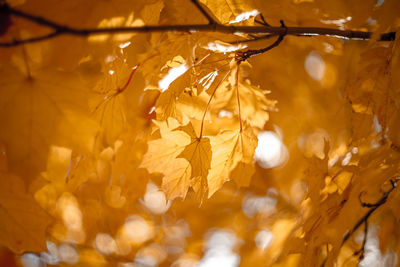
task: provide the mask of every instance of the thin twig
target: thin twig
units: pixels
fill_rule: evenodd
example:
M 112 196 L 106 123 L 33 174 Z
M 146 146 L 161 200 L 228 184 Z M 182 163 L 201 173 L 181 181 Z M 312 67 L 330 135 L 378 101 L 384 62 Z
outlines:
M 258 41 L 263 40 L 269 39 L 275 36 L 276 35 L 265 34 L 267 35 L 257 36 L 250 36 L 252 37 L 251 39 L 239 40 L 231 42 L 228 43 L 232 44 L 238 44 L 254 42 Z
M 212 24 L 199 24 L 177 25 L 158 25 L 131 27 L 97 28 L 74 28 L 60 24 L 42 17 L 27 13 L 9 6 L 6 3 L 0 6 L 0 13 L 26 19 L 37 24 L 51 28 L 54 31 L 47 35 L 19 40 L 15 40 L 0 43 L 0 47 L 10 47 L 17 46 L 22 44 L 38 42 L 61 35 L 72 35 L 84 37 L 91 35 L 107 34 L 128 33 L 170 32 L 217 32 L 229 34 L 241 33 L 252 34 L 268 34 L 272 36 L 280 36 L 283 34 L 297 36 L 331 36 L 339 38 L 359 40 L 367 40 L 371 38 L 373 32 L 343 30 L 319 27 L 289 27 L 285 28 L 281 27 L 259 26 L 245 26 L 223 25 L 218 23 Z M 381 35 L 379 41 L 391 41 L 395 40 L 396 32 L 389 32 Z
M 238 52 L 237 56 L 237 60 L 240 61 L 244 61 L 251 57 L 264 53 L 279 45 L 287 34 L 287 29 L 288 29 L 282 20 L 281 21 L 281 27 L 286 30 L 281 34 L 280 34 L 278 38 L 275 42 L 268 46 L 264 48 L 260 49 L 253 50 L 249 50 L 242 52 Z
M 365 220 L 364 223 L 364 236 L 361 248 L 353 253 L 353 255 L 359 255 L 359 259 L 361 260 L 364 256 L 366 241 L 367 241 L 368 227 L 368 220 Z
M 264 16 L 260 13 L 259 15 L 262 21 L 259 21 L 255 19 L 255 22 L 262 25 L 269 27 L 270 26 L 268 22 L 265 20 Z
M 367 240 L 368 224 L 368 220 L 371 215 L 381 206 L 385 204 L 390 194 L 397 186 L 397 181 L 400 180 L 400 177 L 390 178 L 391 187 L 388 191 L 384 192 L 382 198 L 377 201 L 377 202 L 373 204 L 367 203 L 362 202 L 359 195 L 360 202 L 362 207 L 366 207 L 370 209 L 369 210 L 364 216 L 359 219 L 355 225 L 344 237 L 342 241 L 341 246 L 342 247 L 347 240 L 357 231 L 360 226 L 364 224 L 364 237 L 362 245 L 360 249 L 356 251 L 355 251 L 353 255 L 357 255 L 360 254 L 360 261 L 364 255 L 364 251 Z M 328 259 L 328 257 L 326 257 L 322 263 L 320 267 L 324 267 Z
M 62 34 L 64 32 L 57 31 L 41 36 L 35 37 L 19 40 L 15 39 L 12 41 L 8 42 L 0 43 L 0 47 L 13 47 L 18 46 L 24 44 L 34 43 L 42 41 L 49 39 L 51 39 L 57 36 Z
M 373 204 L 361 203 L 362 207 L 367 207 L 371 208 L 369 210 L 355 225 L 344 237 L 342 243 L 342 245 L 346 242 L 355 231 L 357 231 L 360 226 L 367 221 L 374 211 L 381 206 L 386 203 L 387 199 L 392 191 L 396 188 L 397 184 L 396 184 L 395 180 L 391 179 L 390 181 L 392 186 L 391 189 L 384 193 L 384 194 L 381 199 L 377 202 Z

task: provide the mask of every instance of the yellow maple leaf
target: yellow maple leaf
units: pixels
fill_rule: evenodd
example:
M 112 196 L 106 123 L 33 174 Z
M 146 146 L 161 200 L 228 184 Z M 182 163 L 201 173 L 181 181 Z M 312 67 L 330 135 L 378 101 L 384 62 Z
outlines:
M 94 143 L 94 136 L 97 131 L 97 125 L 86 115 L 86 95 L 87 91 L 82 88 L 80 82 L 74 74 L 50 69 L 40 69 L 34 72 L 31 76 L 27 77 L 11 65 L 4 64 L 0 70 L 0 75 L 8 78 L 0 80 L 0 86 L 8 89 L 0 91 L 0 123 L 7 131 L 0 131 L 0 138 L 6 145 L 10 169 L 15 169 L 28 175 L 33 175 L 32 171 L 43 170 L 47 159 L 47 149 L 52 144 L 59 144 L 75 148 L 83 153 L 92 150 Z
M 164 171 L 164 177 L 162 183 L 162 188 L 166 194 L 168 199 L 173 199 L 180 196 L 183 200 L 186 196 L 187 192 L 191 185 L 191 168 L 190 163 L 186 160 L 181 158 L 177 158 L 169 162 L 169 168 Z
M 253 1 L 242 1 L 222 0 L 218 1 L 202 0 L 201 2 L 214 13 L 214 16 L 218 18 L 218 19 L 222 24 L 227 23 L 233 20 L 238 15 L 245 11 L 249 11 L 253 9 L 252 6 L 254 6 Z
M 169 162 L 175 158 L 183 151 L 184 147 L 190 143 L 190 137 L 185 133 L 181 131 L 172 131 L 168 126 L 167 122 L 161 122 L 160 125 L 161 139 L 152 140 L 148 142 L 148 151 L 144 156 L 142 162 L 140 166 L 146 168 L 151 172 L 158 172 L 162 173 L 168 166 Z M 168 122 L 174 121 L 171 117 Z
M 149 141 L 149 148 L 147 152 L 144 156 L 140 167 L 144 167 L 151 173 L 160 173 L 164 174 L 162 186 L 169 200 L 178 197 L 185 198 L 188 188 L 192 186 L 199 198 L 203 198 L 207 189 L 207 176 L 211 161 L 211 148 L 209 138 L 202 137 L 198 138 L 190 122 L 184 126 L 177 127 L 176 120 L 169 118 L 169 126 L 166 121 L 159 123 L 161 135 L 160 139 Z
M 181 56 L 176 56 L 172 61 L 168 61 L 165 65 L 161 70 L 168 68 L 169 70 L 168 74 L 159 81 L 159 85 L 161 92 L 162 92 L 157 101 L 155 107 L 157 108 L 155 109 L 157 116 L 157 120 L 165 120 L 169 117 L 173 117 L 179 120 L 183 119 L 180 111 L 176 107 L 179 98 L 186 88 L 191 87 L 191 77 L 190 72 L 187 71 L 188 68 L 186 63 Z M 173 74 L 173 71 L 178 71 L 178 73 Z
M 135 108 L 131 107 L 128 108 L 126 97 L 127 90 L 133 86 L 132 80 L 138 66 L 128 66 L 125 59 L 122 54 L 116 54 L 113 58 L 103 69 L 102 77 L 92 89 L 97 95 L 89 100 L 89 104 L 92 110 L 93 115 L 102 127 L 104 138 L 107 144 L 111 146 L 126 126 L 127 122 L 134 112 Z
M 152 140 L 148 142 L 148 151 L 143 157 L 140 167 L 146 168 L 151 173 L 161 173 L 165 175 L 163 183 L 166 184 L 170 184 L 173 180 L 174 185 L 163 186 L 170 190 L 166 190 L 168 199 L 171 199 L 176 197 L 180 197 L 184 198 L 186 196 L 186 192 L 190 185 L 184 169 L 182 174 L 182 167 L 180 166 L 185 165 L 185 159 L 175 159 L 184 149 L 186 145 L 190 144 L 190 137 L 185 133 L 181 131 L 173 131 L 179 124 L 175 119 L 170 118 L 165 122 L 155 122 L 160 127 L 161 139 Z M 173 175 L 177 175 L 176 179 Z
M 51 221 L 51 217 L 42 209 L 36 203 L 32 196 L 26 193 L 24 182 L 17 176 L 5 173 L 0 173 L 0 243 L 7 246 L 16 253 L 21 253 L 25 251 L 42 251 L 46 249 L 45 243 L 46 239 L 45 231 Z
M 245 125 L 242 131 L 238 130 L 227 130 L 214 137 L 210 137 L 213 155 L 211 166 L 208 177 L 209 197 L 217 191 L 223 184 L 225 182 L 229 180 L 234 180 L 240 186 L 248 186 L 251 177 L 254 172 L 254 164 L 253 160 L 255 149 L 257 146 L 257 138 L 250 126 Z
M 196 120 L 201 120 L 213 90 L 217 87 L 218 88 L 228 75 L 224 70 L 227 61 L 225 56 L 216 58 L 207 51 L 207 54 L 203 55 L 203 48 L 195 55 L 201 58 L 199 62 L 190 66 L 181 56 L 177 56 L 172 60 L 166 63 L 162 70 L 169 69 L 169 73 L 162 78 L 159 82 L 161 93 L 156 103 L 155 108 L 158 120 L 165 120 L 169 117 L 173 117 L 181 121 L 185 115 Z M 170 79 L 176 79 L 169 83 L 165 83 Z M 173 76 L 175 71 L 177 76 Z
M 184 158 L 190 163 L 191 169 L 191 185 L 196 193 L 198 199 L 200 200 L 204 198 L 206 193 L 208 189 L 207 178 L 211 163 L 211 157 L 212 155 L 211 150 L 210 139 L 202 136 L 198 137 L 191 123 L 190 123 L 185 126 L 179 127 L 191 137 L 191 143 L 185 147 L 184 151 L 178 156 Z
M 232 71 L 230 76 L 229 81 L 222 82 L 221 86 L 218 89 L 215 94 L 215 99 L 211 106 L 213 110 L 226 110 L 238 113 L 237 93 L 236 84 L 237 82 L 240 102 L 240 110 L 241 118 L 249 123 L 253 127 L 263 128 L 269 117 L 269 111 L 274 110 L 276 101 L 270 100 L 265 96 L 270 91 L 264 91 L 253 85 L 248 80 L 242 81 L 237 81 L 237 68 L 236 71 Z
M 248 121 L 250 125 L 256 127 L 263 128 L 265 124 L 269 118 L 269 111 L 275 110 L 274 109 L 276 101 L 268 99 L 265 95 L 271 92 L 269 91 L 262 90 L 256 86 L 250 84 L 250 81 L 246 80 L 239 83 L 239 93 L 241 106 L 241 110 L 242 118 Z M 232 101 L 236 102 L 236 96 L 235 92 Z

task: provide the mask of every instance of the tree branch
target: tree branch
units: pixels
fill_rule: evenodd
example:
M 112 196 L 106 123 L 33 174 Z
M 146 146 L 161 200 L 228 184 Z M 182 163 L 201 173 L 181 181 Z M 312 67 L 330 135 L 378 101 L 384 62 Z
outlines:
M 202 13 L 209 20 L 210 24 L 169 25 L 157 25 L 134 27 L 93 28 L 74 28 L 60 24 L 42 17 L 27 13 L 4 4 L 0 6 L 0 13 L 25 19 L 37 24 L 51 28 L 53 31 L 47 35 L 19 40 L 15 40 L 8 42 L 4 42 L 0 43 L 0 47 L 10 47 L 28 43 L 33 43 L 48 39 L 61 35 L 72 35 L 86 37 L 90 35 L 126 33 L 173 32 L 217 32 L 229 34 L 245 33 L 248 34 L 264 34 L 272 36 L 292 35 L 295 36 L 330 36 L 344 39 L 361 40 L 367 40 L 371 38 L 372 32 L 344 30 L 320 27 L 276 27 L 261 25 L 263 26 L 241 26 L 225 25 L 216 23 L 201 6 L 197 1 L 191 0 Z M 389 32 L 381 35 L 379 41 L 393 41 L 396 36 L 396 32 Z
M 0 43 L 0 47 L 11 47 L 29 43 L 33 43 L 42 41 L 53 38 L 63 33 L 62 32 L 56 31 L 55 31 L 48 34 L 41 36 L 29 38 L 21 40 L 14 40 L 10 42 L 2 43 Z
M 387 199 L 392 191 L 396 188 L 397 185 L 395 180 L 391 179 L 390 181 L 392 186 L 391 189 L 384 193 L 384 194 L 380 200 L 376 203 L 372 204 L 360 202 L 363 207 L 367 207 L 370 208 L 369 210 L 355 225 L 344 237 L 342 242 L 342 246 L 350 237 L 361 225 L 367 221 L 374 211 L 381 206 L 386 203 Z
M 354 256 L 360 255 L 359 256 L 359 260 L 362 260 L 364 257 L 365 248 L 367 239 L 368 229 L 368 220 L 365 220 L 364 223 L 364 235 L 362 244 L 361 248 L 354 252 L 353 255 Z
M 368 221 L 371 215 L 381 206 L 385 204 L 390 194 L 397 186 L 397 181 L 400 180 L 400 177 L 394 177 L 389 180 L 391 185 L 391 187 L 388 191 L 384 192 L 383 196 L 375 203 L 368 203 L 362 202 L 360 198 L 361 194 L 359 196 L 360 202 L 362 207 L 370 208 L 369 209 L 366 214 L 360 218 L 352 229 L 344 236 L 341 244 L 341 248 L 347 240 L 358 230 L 361 225 L 364 225 L 364 237 L 361 248 L 353 253 L 354 256 L 360 254 L 359 259 L 363 259 L 365 247 L 367 240 L 368 225 Z M 322 263 L 320 267 L 324 267 L 327 261 L 328 257 L 326 257 Z
M 285 29 L 285 32 L 283 34 L 279 35 L 278 39 L 275 42 L 268 46 L 264 48 L 255 50 L 249 50 L 242 52 L 238 52 L 237 55 L 237 61 L 240 62 L 244 61 L 253 56 L 261 54 L 266 52 L 279 45 L 283 40 L 287 33 L 287 29 L 288 29 L 282 20 L 280 21 L 282 29 Z
M 207 19 L 208 20 L 210 25 L 216 25 L 217 23 L 208 13 L 201 5 L 198 1 L 199 0 L 191 0 L 192 2 L 198 9 Z

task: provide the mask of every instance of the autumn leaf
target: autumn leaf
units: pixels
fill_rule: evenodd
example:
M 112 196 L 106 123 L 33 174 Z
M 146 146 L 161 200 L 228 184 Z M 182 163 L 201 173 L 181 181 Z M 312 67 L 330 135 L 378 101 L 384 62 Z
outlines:
M 216 1 L 202 0 L 202 3 L 212 11 L 214 15 L 218 18 L 220 22 L 224 24 L 230 22 L 228 21 L 234 20 L 236 16 L 243 12 L 247 11 L 251 11 L 255 8 L 252 8 L 252 1 L 238 1 L 224 0 Z
M 22 164 L 31 171 L 43 170 L 46 160 L 48 147 L 53 143 L 71 146 L 82 152 L 93 150 L 94 136 L 97 131 L 96 125 L 87 115 L 85 95 L 85 90 L 79 89 L 80 83 L 76 76 L 65 72 L 49 69 L 36 71 L 30 76 L 22 73 L 11 65 L 1 67 L 1 75 L 9 77 L 0 82 L 2 88 L 7 88 L 7 90 L 1 90 L 0 111 L 1 109 L 0 122 L 7 130 L 0 133 L 0 138 L 7 146 L 8 159 L 13 169 L 18 169 L 18 164 Z M 64 83 L 59 83 L 59 79 L 65 79 Z
M 191 169 L 191 184 L 199 200 L 205 198 L 208 190 L 207 176 L 210 168 L 211 160 L 211 150 L 210 139 L 202 136 L 198 137 L 191 123 L 186 125 L 179 128 L 190 136 L 191 140 L 190 144 L 188 144 L 178 157 L 186 159 L 190 163 Z
M 260 128 L 263 128 L 269 117 L 269 111 L 273 111 L 277 101 L 269 100 L 266 96 L 270 91 L 264 91 L 253 85 L 247 80 L 244 81 L 238 80 L 238 87 L 240 104 L 240 110 L 241 118 L 246 121 L 252 126 Z M 236 72 L 239 69 L 235 66 L 228 80 L 222 83 L 220 87 L 216 92 L 214 101 L 211 108 L 214 110 L 226 110 L 238 114 L 237 94 L 236 85 Z
M 155 105 L 155 110 L 158 120 L 165 120 L 169 117 L 172 117 L 182 121 L 183 117 L 187 117 L 194 118 L 201 121 L 208 99 L 209 101 L 209 96 L 206 92 L 198 90 L 198 88 L 193 85 L 195 81 L 193 79 L 194 73 L 194 69 L 188 66 L 187 64 L 181 56 L 177 56 L 172 61 L 168 61 L 162 69 L 168 69 L 169 71 L 167 75 L 165 75 L 159 83 L 161 93 Z M 178 77 L 173 76 L 174 71 L 177 71 Z M 175 79 L 171 81 L 168 79 Z
M 233 131 L 225 131 L 214 137 L 210 137 L 213 156 L 211 163 L 211 168 L 208 177 L 209 197 L 213 194 L 228 180 L 234 180 L 238 186 L 248 186 L 251 177 L 254 172 L 254 166 L 253 159 L 257 142 L 257 138 L 250 126 L 246 125 L 241 131 L 240 129 Z
M 171 118 L 166 122 L 161 122 L 160 127 L 161 139 L 152 140 L 148 142 L 148 150 L 144 156 L 142 162 L 139 167 L 147 168 L 150 173 L 158 172 L 159 173 L 163 173 L 164 175 L 171 174 L 170 163 L 177 164 L 174 160 L 184 149 L 186 145 L 190 144 L 190 137 L 185 133 L 181 131 L 174 131 L 179 125 L 177 121 Z M 182 183 L 183 190 L 179 190 L 172 194 L 173 190 L 167 195 L 171 198 L 178 196 L 186 196 L 182 192 L 190 186 L 190 184 L 187 177 L 185 176 Z
M 269 118 L 269 111 L 273 111 L 276 103 L 276 101 L 266 98 L 266 94 L 271 93 L 268 91 L 263 91 L 259 88 L 253 85 L 251 85 L 249 81 L 244 81 L 241 83 L 239 83 L 239 94 L 241 106 L 241 112 L 242 118 L 248 121 L 251 126 L 255 126 L 261 128 L 265 125 Z M 234 102 L 234 95 L 230 101 Z
M 185 35 L 171 36 L 167 33 L 166 35 L 155 36 L 154 40 L 149 44 L 153 46 L 150 54 L 146 53 L 139 55 L 139 60 L 143 63 L 141 67 L 142 70 L 148 83 L 148 87 L 152 87 L 163 91 L 163 88 L 158 88 L 160 80 L 167 75 L 170 69 L 174 67 L 178 67 L 182 64 L 186 64 L 187 68 L 191 63 L 190 55 L 192 54 L 191 45 L 197 42 L 197 38 L 192 35 Z
M 186 87 L 190 86 L 190 74 L 184 74 L 173 82 L 169 88 L 160 95 L 156 103 L 156 112 L 158 120 L 165 120 L 169 117 L 177 118 L 178 120 L 182 120 L 182 112 L 179 110 L 177 110 L 177 103 L 181 95 L 184 91 Z
M 154 140 L 149 141 L 148 144 L 149 148 L 143 159 L 140 167 L 151 168 L 152 171 L 157 172 L 162 172 L 168 165 L 169 161 L 175 158 L 183 151 L 184 147 L 190 143 L 190 137 L 182 131 L 174 131 L 179 124 L 175 120 L 171 118 L 168 122 L 160 122 L 160 132 L 162 138 Z M 173 123 L 177 123 L 174 129 Z
M 169 168 L 165 170 L 163 174 L 165 175 L 162 183 L 162 187 L 168 199 L 173 199 L 179 197 L 183 199 L 185 198 L 189 188 L 192 186 L 196 186 L 191 181 L 191 177 L 192 169 L 190 163 L 186 159 L 178 158 L 171 161 L 169 165 Z
M 394 128 L 393 120 L 397 118 L 399 110 L 395 103 L 400 97 L 398 92 L 394 89 L 398 81 L 392 73 L 397 72 L 399 61 L 399 55 L 395 47 L 399 45 L 397 39 L 397 42 L 392 43 L 387 47 L 378 46 L 367 50 L 361 54 L 359 66 L 359 75 L 352 80 L 347 91 L 348 96 L 352 103 L 352 107 L 354 112 L 368 115 L 375 114 L 381 126 L 385 128 L 389 125 Z M 394 141 L 397 142 L 395 135 L 392 135 Z
M 211 156 L 211 148 L 209 139 L 204 137 L 198 138 L 190 122 L 184 126 L 178 126 L 177 122 L 173 119 L 169 119 L 168 123 L 161 123 L 161 138 L 148 142 L 149 148 L 147 152 L 144 156 L 140 167 L 146 167 L 151 173 L 158 172 L 164 174 L 162 189 L 166 192 L 168 199 L 172 199 L 176 197 L 180 197 L 185 198 L 188 188 L 192 187 L 200 199 L 204 197 L 207 190 L 207 175 L 210 168 Z
M 104 141 L 111 146 L 126 126 L 127 122 L 131 120 L 134 115 L 134 108 L 128 108 L 128 102 L 126 99 L 126 90 L 131 89 L 133 84 L 132 80 L 138 66 L 129 67 L 127 63 L 124 60 L 123 54 L 116 54 L 112 61 L 108 63 L 102 73 L 102 78 L 98 80 L 92 91 L 97 95 L 89 99 L 89 105 L 92 111 L 92 114 L 103 128 Z
M 52 220 L 48 213 L 37 205 L 34 199 L 26 191 L 26 187 L 22 179 L 15 175 L 1 172 L 0 175 L 0 215 L 1 219 L 0 224 L 1 228 L 0 233 L 0 243 L 10 248 L 16 253 L 22 253 L 26 251 L 42 251 L 46 249 L 46 229 Z
M 71 0 L 9 0 L 1 2 L 0 29 L 0 265 L 98 266 L 143 265 L 162 266 L 205 265 L 226 260 L 233 266 L 396 266 L 400 250 L 399 211 L 400 151 L 399 38 L 398 1 L 339 1 L 283 0 L 275 3 L 261 0 L 105 0 L 93 1 Z

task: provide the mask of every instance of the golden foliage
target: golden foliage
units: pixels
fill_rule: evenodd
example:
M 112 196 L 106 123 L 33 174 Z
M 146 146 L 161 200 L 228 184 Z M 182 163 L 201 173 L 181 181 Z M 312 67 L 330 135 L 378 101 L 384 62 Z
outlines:
M 400 250 L 400 194 L 396 187 L 400 177 L 400 53 L 398 1 L 353 1 L 285 0 L 275 4 L 270 1 L 199 0 L 199 4 L 218 24 L 258 26 L 261 14 L 274 26 L 282 18 L 288 26 L 312 26 L 375 31 L 370 41 L 343 40 L 325 36 L 313 37 L 286 36 L 280 45 L 264 54 L 242 61 L 237 52 L 266 47 L 273 42 L 267 38 L 252 42 L 239 42 L 256 36 L 242 33 L 233 35 L 211 32 L 158 32 L 99 34 L 85 37 L 61 36 L 44 41 L 0 50 L 0 245 L 0 262 L 4 265 L 30 266 L 39 261 L 50 265 L 103 266 L 193 266 L 219 260 L 230 261 L 223 266 L 302 266 L 369 266 L 382 262 L 395 267 Z M 108 27 L 208 23 L 193 1 L 174 0 L 130 1 L 126 0 L 86 1 L 12 0 L 9 5 L 72 27 L 104 28 Z M 0 42 L 46 34 L 49 29 L 12 16 L 12 26 L 5 25 L 3 12 L 0 21 L 7 32 L 0 36 Z M 378 42 L 379 33 L 396 31 L 396 41 Z

